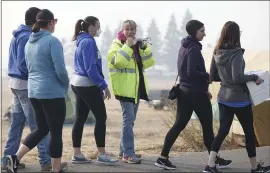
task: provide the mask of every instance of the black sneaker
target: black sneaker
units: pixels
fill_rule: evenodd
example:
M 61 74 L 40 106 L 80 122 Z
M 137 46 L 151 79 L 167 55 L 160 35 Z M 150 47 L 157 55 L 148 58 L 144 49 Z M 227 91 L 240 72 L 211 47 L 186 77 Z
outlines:
M 265 167 L 261 166 L 263 165 L 263 162 L 259 162 L 257 166 L 257 169 L 256 170 L 252 169 L 251 172 L 252 173 L 270 173 L 270 166 Z
M 264 168 L 265 169 L 265 173 L 270 173 L 270 165 Z
M 226 160 L 222 158 L 221 159 L 218 155 L 216 158 L 215 165 L 216 163 L 216 168 L 219 169 L 221 169 L 229 167 L 229 166 L 232 162 L 232 160 Z
M 171 165 L 173 164 L 167 159 L 158 158 L 156 162 L 155 161 L 155 166 L 160 167 L 158 168 L 162 168 L 166 170 L 175 170 L 176 168 L 176 166 L 175 165 Z
M 211 167 L 207 165 L 203 171 L 205 173 L 221 173 L 223 172 L 219 172 L 216 167 L 217 166 Z
M 6 157 L 7 165 L 6 169 L 8 173 L 17 173 L 17 170 L 19 165 L 19 161 L 16 155 L 7 155 Z

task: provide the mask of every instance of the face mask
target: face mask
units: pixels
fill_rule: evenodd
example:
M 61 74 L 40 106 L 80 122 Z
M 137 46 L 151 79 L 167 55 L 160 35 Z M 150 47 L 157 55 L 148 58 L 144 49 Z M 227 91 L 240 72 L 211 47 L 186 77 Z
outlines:
M 98 31 L 97 29 L 96 37 L 99 37 L 102 31 L 100 28 Z

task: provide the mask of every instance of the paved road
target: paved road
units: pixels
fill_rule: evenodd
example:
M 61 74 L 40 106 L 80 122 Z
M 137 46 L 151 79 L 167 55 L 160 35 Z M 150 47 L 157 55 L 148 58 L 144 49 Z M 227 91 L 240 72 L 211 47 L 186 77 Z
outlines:
M 90 164 L 86 164 L 76 165 L 70 163 L 67 172 L 164 172 L 164 171 L 154 166 L 154 163 L 157 157 L 158 156 L 144 156 L 142 163 L 139 165 L 125 164 L 120 161 L 118 165 L 112 166 L 105 166 L 94 162 Z M 201 152 L 187 153 L 182 154 L 178 157 L 173 157 L 170 159 L 178 168 L 174 171 L 165 171 L 168 172 L 202 172 L 207 161 L 208 155 L 206 152 L 200 153 Z M 230 168 L 221 170 L 224 172 L 250 172 L 250 166 L 246 151 L 245 149 L 236 149 L 238 150 L 221 151 L 221 156 L 225 158 L 229 158 L 233 160 L 233 162 Z M 257 149 L 257 154 L 259 159 L 265 163 L 265 165 L 270 164 L 270 147 L 261 147 Z M 23 172 L 38 172 L 40 168 L 38 165 L 32 165 L 27 165 L 27 169 L 23 170 Z

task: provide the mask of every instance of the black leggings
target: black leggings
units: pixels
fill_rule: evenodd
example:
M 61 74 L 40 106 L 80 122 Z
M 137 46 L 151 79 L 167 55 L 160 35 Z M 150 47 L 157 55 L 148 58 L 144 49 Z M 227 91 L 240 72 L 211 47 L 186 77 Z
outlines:
M 62 156 L 62 150 L 63 146 L 62 137 L 63 124 L 66 116 L 66 109 L 65 98 L 47 99 L 38 99 L 30 98 L 30 101 L 32 105 L 37 125 L 37 129 L 30 133 L 26 138 L 23 143 L 26 146 L 31 150 L 50 132 L 50 156 L 53 158 L 61 158 Z
M 181 91 L 177 99 L 177 109 L 176 120 L 173 126 L 166 135 L 164 145 L 161 154 L 161 156 L 166 157 L 168 157 L 170 149 L 176 140 L 181 131 L 185 128 L 190 119 L 192 115 L 192 114 L 194 110 L 202 126 L 204 143 L 209 153 L 210 153 L 211 145 L 214 138 L 213 127 L 213 123 L 212 108 L 211 103 L 206 93 L 189 93 Z
M 106 124 L 106 121 L 107 117 L 105 105 L 103 97 L 102 92 L 99 88 L 95 86 L 87 87 L 83 87 L 71 86 L 72 89 L 75 94 L 76 100 L 76 118 L 72 131 L 73 148 L 77 148 L 81 147 L 82 133 L 83 133 L 84 123 L 85 123 L 87 118 L 90 111 L 90 109 L 95 117 L 96 121 L 94 132 L 97 147 L 105 147 Z
M 214 140 L 212 144 L 211 151 L 213 151 L 218 152 L 222 143 L 228 134 L 230 130 L 231 126 L 234 116 L 235 113 L 243 129 L 245 136 L 246 149 L 248 153 L 249 158 L 255 157 L 256 155 L 256 142 L 254 129 L 253 122 L 253 115 L 251 105 L 245 107 L 239 108 L 235 108 L 227 106 L 223 104 L 219 104 L 220 118 L 220 127 L 217 135 Z

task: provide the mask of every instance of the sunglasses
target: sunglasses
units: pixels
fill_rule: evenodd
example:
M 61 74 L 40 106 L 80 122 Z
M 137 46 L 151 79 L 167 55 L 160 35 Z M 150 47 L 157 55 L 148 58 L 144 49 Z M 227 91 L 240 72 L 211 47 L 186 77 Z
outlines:
M 58 19 L 47 20 L 43 20 L 41 19 L 36 22 L 42 21 L 40 22 L 47 22 L 54 21 L 55 25 L 57 23 Z

